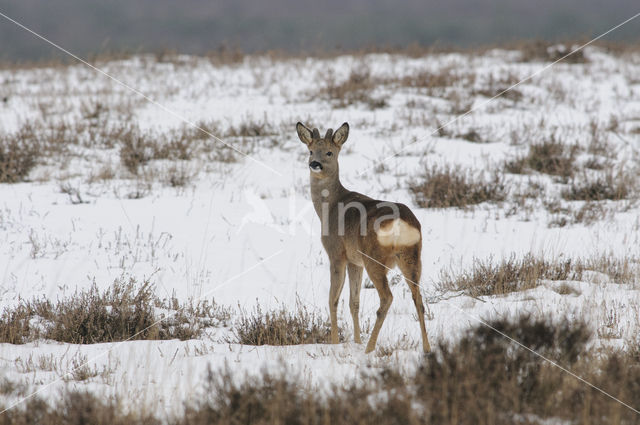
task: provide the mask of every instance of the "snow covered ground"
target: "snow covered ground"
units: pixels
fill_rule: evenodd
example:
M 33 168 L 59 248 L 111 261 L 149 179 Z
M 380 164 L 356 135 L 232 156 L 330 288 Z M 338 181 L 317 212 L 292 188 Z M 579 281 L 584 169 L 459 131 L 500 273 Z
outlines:
M 466 54 L 434 54 L 417 57 L 383 54 L 300 59 L 245 58 L 244 62 L 218 65 L 206 58 L 175 56 L 161 62 L 151 55 L 96 63 L 101 69 L 162 105 L 165 110 L 84 65 L 0 70 L 0 133 L 11 135 L 27 123 L 35 123 L 37 132 L 51 125 L 82 123 L 93 129 L 133 122 L 150 140 L 159 140 L 194 123 L 209 123 L 211 132 L 251 157 L 235 153 L 236 161 L 221 161 L 215 152 L 230 150 L 212 138 L 197 141 L 205 147 L 189 160 L 150 160 L 136 177 L 120 161 L 120 143 L 95 145 L 90 131 L 73 136 L 67 152 L 42 158 L 24 183 L 0 184 L 0 309 L 37 297 L 55 300 L 95 284 L 103 290 L 120 277 L 152 281 L 159 298 L 211 299 L 234 310 L 233 319 L 259 305 L 264 312 L 284 306 L 294 311 L 299 303 L 328 318 L 329 268 L 319 237 L 319 222 L 309 202 L 307 151 L 294 133 L 297 120 L 325 129 L 349 122 L 352 130 L 340 158 L 342 184 L 377 198 L 410 204 L 423 225 L 423 292 L 428 304 L 427 328 L 432 344 L 454 340 L 478 320 L 528 313 L 557 320 L 586 320 L 597 333 L 593 347 L 631 343 L 640 331 L 640 283 L 621 284 L 597 272 L 585 281 L 565 282 L 577 291 L 562 295 L 557 289 L 563 282 L 546 282 L 530 290 L 478 299 L 437 289 L 443 271 L 468 271 L 475 261 L 532 255 L 550 259 L 587 258 L 604 255 L 631 259 L 640 257 L 640 208 L 634 200 L 600 202 L 608 211 L 603 218 L 557 226 L 544 200 L 560 199 L 560 191 L 569 184 L 543 174 L 505 175 L 510 192 L 534 183 L 547 188 L 542 196 L 519 206 L 511 192 L 506 202 L 483 204 L 468 210 L 419 208 L 407 187 L 431 164 L 459 164 L 488 176 L 506 160 L 527 152 L 528 146 L 553 135 L 566 145 L 577 144 L 582 148 L 575 161 L 587 161 L 594 134 L 607 145 L 607 169 L 634 172 L 640 140 L 640 53 L 615 54 L 589 47 L 584 63 L 560 63 L 515 87 L 520 96 L 489 100 L 493 95 L 547 66 L 549 62 L 521 62 L 518 52 L 497 50 Z M 75 345 L 43 340 L 23 345 L 0 344 L 0 374 L 54 400 L 63 388 L 86 388 L 99 394 L 118 395 L 132 405 L 173 414 L 202 391 L 207 368 L 227 367 L 239 375 L 286 366 L 314 386 L 349 382 L 392 362 L 409 371 L 419 360 L 419 328 L 407 286 L 393 285 L 394 301 L 377 344 L 393 349 L 392 355 L 364 355 L 364 345 L 354 344 L 350 333 L 345 344 L 254 348 L 228 342 L 229 329 L 211 329 L 200 340 L 142 341 L 88 345 Z M 373 84 L 367 95 L 380 105 L 357 100 L 343 106 L 322 96 L 322 87 L 362 74 Z M 417 87 L 401 82 L 426 71 L 461 77 L 442 89 Z M 375 289 L 363 289 L 360 314 L 365 332 L 371 329 L 379 302 Z M 64 378 L 63 373 L 84 362 L 101 373 L 85 381 Z M 173 166 L 186 171 L 187 185 L 171 185 L 163 178 Z M 346 333 L 353 331 L 345 289 L 338 313 Z M 233 136 L 244 123 L 263 128 L 257 135 Z M 440 136 L 436 129 L 472 107 L 477 110 L 447 125 Z M 474 130 L 484 143 L 473 143 L 460 136 Z M 582 201 L 558 201 L 574 212 Z M 585 180 L 592 169 L 574 178 Z

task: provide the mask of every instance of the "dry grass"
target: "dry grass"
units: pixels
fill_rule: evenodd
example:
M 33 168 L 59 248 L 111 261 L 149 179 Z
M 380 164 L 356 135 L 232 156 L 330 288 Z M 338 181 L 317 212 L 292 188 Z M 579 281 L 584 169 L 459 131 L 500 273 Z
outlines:
M 640 268 L 636 259 L 626 257 L 620 258 L 605 255 L 573 260 L 569 259 L 550 261 L 528 254 L 519 259 L 513 254 L 508 258 L 495 262 L 491 257 L 487 260 L 475 260 L 471 270 L 455 274 L 447 271 L 443 271 L 438 286 L 441 291 L 460 291 L 475 297 L 480 296 L 503 295 L 511 292 L 527 290 L 539 286 L 542 280 L 560 281 L 569 280 L 582 280 L 586 272 L 591 271 L 604 274 L 613 282 L 621 284 L 628 284 L 635 283 L 640 275 Z
M 23 128 L 17 134 L 0 137 L 0 183 L 14 183 L 23 181 L 28 177 L 29 173 L 36 164 L 40 155 L 39 146 L 34 140 L 32 131 L 27 128 Z
M 234 150 L 210 137 L 206 132 L 187 126 L 167 131 L 158 135 L 143 131 L 129 117 L 122 120 L 110 118 L 119 114 L 100 102 L 82 104 L 81 111 L 82 118 L 72 124 L 51 119 L 35 120 L 25 123 L 17 132 L 0 136 L 0 183 L 13 183 L 26 180 L 34 167 L 41 165 L 57 166 L 58 170 L 64 170 L 70 160 L 91 161 L 98 152 L 118 148 L 120 162 L 129 173 L 137 178 L 143 177 L 146 181 L 157 181 L 175 187 L 185 186 L 197 175 L 193 167 L 184 164 L 197 158 L 226 163 L 238 160 Z M 216 122 L 197 123 L 201 128 L 212 134 L 227 138 L 243 138 L 232 143 L 248 153 L 252 147 L 243 139 L 277 135 L 276 130 L 265 121 L 248 120 L 235 127 L 231 127 L 223 134 Z M 121 177 L 117 167 L 103 165 L 96 175 L 89 176 L 88 181 L 104 181 Z M 172 161 L 174 166 L 149 167 L 154 161 Z M 69 193 L 73 203 L 82 203 L 75 194 Z M 39 176 L 40 181 L 51 178 L 51 173 Z M 102 161 L 104 157 L 101 152 L 99 157 Z
M 24 408 L 18 407 L 7 411 L 0 416 L 0 425 L 29 425 L 33 424 L 62 425 L 81 425 L 85 424 L 102 425 L 159 425 L 163 422 L 148 413 L 142 413 L 138 411 L 126 414 L 122 410 L 122 403 L 116 398 L 101 399 L 87 392 L 75 391 L 66 391 L 62 399 L 53 406 L 38 398 L 33 398 L 26 402 Z
M 170 134 L 167 140 L 153 138 L 149 135 L 145 134 L 138 130 L 132 129 L 133 130 L 125 134 L 121 141 L 120 158 L 122 163 L 132 174 L 137 175 L 141 167 L 145 165 L 152 160 L 189 160 L 193 158 L 196 145 L 193 141 L 200 139 L 194 135 L 194 132 L 200 130 L 187 130 Z
M 514 47 L 521 52 L 520 60 L 523 62 L 553 62 L 562 58 L 571 52 L 575 48 L 584 43 L 554 43 L 549 41 L 538 39 L 518 43 Z M 575 64 L 589 62 L 584 54 L 584 50 L 580 50 L 563 59 L 564 62 Z
M 497 96 L 501 99 L 505 99 L 513 102 L 514 103 L 520 102 L 524 97 L 523 93 L 516 87 L 510 88 L 521 80 L 517 75 L 510 73 L 506 74 L 502 74 L 496 77 L 491 73 L 489 77 L 479 88 L 475 88 L 472 92 L 473 95 L 480 95 L 489 98 L 493 98 Z
M 459 132 L 453 131 L 448 128 L 442 124 L 439 120 L 435 120 L 435 126 L 439 137 L 452 138 L 457 138 L 465 140 L 472 143 L 488 143 L 489 141 L 484 137 L 480 133 L 477 129 L 473 128 L 469 128 L 465 131 Z
M 309 311 L 299 303 L 296 310 L 293 314 L 284 308 L 275 311 L 263 312 L 259 306 L 249 315 L 244 314 L 233 328 L 234 342 L 246 345 L 291 345 L 325 343 L 330 343 L 330 322 Z M 344 341 L 343 332 L 339 327 L 339 340 Z
M 228 310 L 214 304 L 204 303 L 180 305 L 176 300 L 162 302 L 153 294 L 153 286 L 148 282 L 139 285 L 133 280 L 126 281 L 116 280 L 113 285 L 104 292 L 100 292 L 94 284 L 89 290 L 78 292 L 55 303 L 45 300 L 24 301 L 12 308 L 7 308 L 2 312 L 0 323 L 0 341 L 15 344 L 21 344 L 37 340 L 42 338 L 71 343 L 95 343 L 127 340 L 190 339 L 198 337 L 204 328 L 224 324 L 230 318 Z M 168 313 L 157 316 L 156 307 L 166 308 Z
M 329 101 L 336 107 L 343 108 L 355 104 L 365 104 L 371 109 L 383 108 L 387 106 L 386 100 L 381 97 L 374 97 L 372 92 L 382 82 L 372 76 L 369 68 L 365 65 L 360 65 L 352 68 L 347 78 L 342 81 L 338 81 L 332 69 L 330 69 L 323 74 L 321 78 L 323 82 L 320 88 L 317 92 L 313 93 L 313 97 L 318 97 Z
M 266 117 L 263 120 L 247 119 L 236 126 L 232 126 L 225 132 L 224 136 L 231 138 L 238 138 L 236 137 L 246 138 L 261 137 L 274 136 L 278 134 L 274 126 L 269 123 Z
M 624 284 L 637 284 L 640 276 L 640 260 L 636 258 L 630 257 L 617 258 L 612 256 L 603 255 L 601 256 L 596 256 L 582 260 L 577 263 L 577 269 L 581 275 L 586 271 L 594 271 L 606 275 L 609 279 L 615 283 Z
M 458 67 L 450 66 L 452 67 L 443 67 L 436 70 L 424 69 L 401 78 L 398 82 L 401 86 L 414 88 L 425 89 L 429 95 L 439 93 L 434 89 L 440 89 L 456 87 L 469 87 L 475 82 L 476 74 L 467 70 L 462 70 Z
M 567 146 L 553 137 L 543 142 L 531 144 L 527 155 L 516 158 L 505 163 L 505 171 L 515 174 L 523 174 L 531 170 L 542 173 L 564 178 L 568 178 L 574 175 L 577 170 L 575 158 L 578 151 L 578 146 Z
M 334 386 L 324 393 L 309 388 L 301 376 L 293 376 L 288 372 L 263 372 L 261 376 L 236 379 L 228 368 L 220 372 L 209 371 L 204 395 L 199 399 L 190 401 L 184 413 L 174 418 L 158 418 L 139 410 L 125 415 L 117 399 L 100 399 L 87 393 L 68 392 L 54 407 L 38 399 L 27 402 L 26 407 L 13 409 L 0 416 L 0 425 L 41 423 L 54 424 L 154 424 L 165 423 L 178 425 L 231 424 L 261 425 L 266 424 L 308 425 L 313 424 L 363 424 L 458 425 L 568 422 L 598 424 L 633 424 L 637 422 L 637 414 L 530 352 L 515 345 L 495 330 L 511 337 L 545 357 L 574 372 L 595 386 L 634 407 L 640 406 L 640 369 L 634 351 L 613 351 L 597 354 L 585 349 L 592 333 L 584 323 L 537 321 L 525 316 L 514 320 L 495 320 L 487 322 L 494 330 L 483 326 L 470 329 L 454 344 L 439 344 L 435 354 L 424 357 L 416 371 L 405 376 L 391 365 L 376 374 L 369 373 L 347 385 Z
M 562 197 L 566 200 L 599 201 L 606 200 L 612 200 L 617 201 L 630 198 L 637 190 L 638 183 L 636 177 L 628 173 L 622 172 L 614 173 L 610 172 L 603 175 L 599 175 L 596 179 L 591 179 L 584 177 L 580 179 L 573 179 L 569 188 L 562 191 Z
M 589 225 L 601 220 L 605 219 L 611 211 L 598 202 L 588 201 L 583 204 L 577 211 L 572 211 L 572 220 L 574 224 L 581 223 L 587 225 Z
M 417 204 L 424 208 L 445 208 L 452 207 L 465 208 L 486 202 L 500 202 L 505 200 L 507 194 L 503 178 L 498 174 L 494 174 L 491 180 L 484 179 L 470 171 L 460 167 L 442 166 L 437 165 L 426 169 L 424 173 L 409 183 L 409 188 Z
M 508 258 L 496 263 L 491 258 L 485 261 L 475 259 L 471 271 L 466 271 L 454 276 L 448 272 L 443 272 L 438 286 L 442 290 L 462 291 L 472 296 L 483 296 L 504 294 L 533 288 L 539 285 L 541 279 L 554 280 L 568 280 L 576 277 L 570 260 L 559 262 L 551 262 L 536 258 L 531 255 L 527 255 L 521 259 L 517 259 L 515 254 Z

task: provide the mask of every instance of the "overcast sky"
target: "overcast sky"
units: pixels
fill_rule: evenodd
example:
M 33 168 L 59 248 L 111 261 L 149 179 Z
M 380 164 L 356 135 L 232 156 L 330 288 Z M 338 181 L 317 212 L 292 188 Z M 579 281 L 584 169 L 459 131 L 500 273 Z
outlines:
M 74 52 L 83 55 L 108 51 L 154 51 L 167 48 L 189 53 L 204 53 L 226 45 L 248 51 L 282 49 L 299 52 L 306 49 L 351 48 L 378 46 L 404 46 L 413 42 L 424 44 L 466 45 L 508 42 L 525 38 L 544 38 L 554 40 L 566 38 L 585 39 L 601 33 L 639 12 L 640 4 L 637 0 L 594 1 L 590 0 L 337 0 L 314 1 L 273 0 L 0 0 L 0 11 Z M 52 49 L 29 33 L 0 17 L 0 59 L 34 59 L 51 56 Z M 609 35 L 608 40 L 638 40 L 640 36 L 640 18 Z

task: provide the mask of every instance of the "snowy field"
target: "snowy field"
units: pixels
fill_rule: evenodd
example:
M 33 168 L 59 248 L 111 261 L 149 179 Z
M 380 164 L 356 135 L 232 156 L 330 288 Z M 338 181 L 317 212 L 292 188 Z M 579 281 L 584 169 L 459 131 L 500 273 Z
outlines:
M 585 320 L 594 332 L 589 350 L 636 345 L 640 331 L 640 285 L 636 271 L 640 254 L 640 205 L 636 202 L 640 140 L 640 54 L 589 47 L 577 61 L 561 61 L 495 99 L 490 98 L 549 65 L 549 57 L 524 60 L 520 51 L 491 50 L 471 53 L 349 55 L 332 58 L 284 59 L 256 56 L 230 63 L 190 56 L 142 56 L 93 64 L 158 103 L 153 103 L 85 65 L 0 69 L 0 133 L 3 139 L 41 140 L 33 168 L 17 182 L 0 184 L 0 308 L 11 308 L 26 300 L 60 300 L 96 285 L 101 292 L 117 281 L 150 282 L 160 300 L 174 297 L 181 302 L 212 300 L 231 311 L 227 322 L 207 328 L 197 339 L 74 344 L 42 339 L 21 344 L 0 343 L 0 375 L 54 401 L 66 387 L 122 397 L 128 407 L 166 414 L 179 414 L 185 403 L 202 394 L 206 371 L 227 367 L 238 377 L 285 366 L 311 389 L 351 383 L 390 364 L 411 372 L 421 359 L 419 327 L 409 289 L 403 282 L 391 286 L 395 298 L 378 340 L 378 351 L 365 356 L 364 345 L 354 344 L 346 287 L 338 311 L 346 342 L 336 345 L 249 346 L 236 343 L 234 326 L 239 319 L 256 311 L 297 310 L 302 306 L 323 319 L 328 318 L 329 264 L 320 242 L 319 221 L 311 207 L 306 147 L 296 137 L 297 120 L 324 131 L 349 121 L 351 133 L 340 155 L 341 181 L 346 187 L 376 198 L 409 204 L 423 225 L 422 289 L 427 308 L 427 331 L 433 347 L 455 341 L 463 331 L 483 321 L 526 313 L 559 322 Z M 628 263 L 633 277 L 622 283 L 604 269 L 585 270 L 580 280 L 543 280 L 534 288 L 491 295 L 474 295 L 444 287 L 444 278 L 470 272 L 475 264 L 529 256 L 550 261 L 616 259 Z M 432 208 L 410 189 L 424 178 L 425 170 L 445 166 L 458 167 L 481 184 L 499 176 L 506 196 L 464 208 Z M 571 151 L 567 174 L 553 175 L 526 165 L 520 174 L 505 165 L 527 156 L 531 146 L 553 139 Z M 590 180 L 616 184 L 619 178 L 628 190 L 624 195 L 584 201 L 566 193 Z M 380 299 L 366 281 L 361 296 L 360 319 L 366 344 Z M 94 372 L 81 379 L 66 373 L 79 366 Z M 194 123 L 233 148 L 191 127 Z M 21 399 L 18 395 L 6 397 L 5 406 Z

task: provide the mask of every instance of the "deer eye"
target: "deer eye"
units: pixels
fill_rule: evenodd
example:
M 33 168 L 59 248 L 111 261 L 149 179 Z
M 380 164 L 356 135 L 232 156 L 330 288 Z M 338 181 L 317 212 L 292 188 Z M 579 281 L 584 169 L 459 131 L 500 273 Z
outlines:
M 334 154 L 330 151 L 326 153 L 326 156 L 331 156 Z
M 313 151 L 309 151 L 309 154 L 312 155 L 313 153 Z

